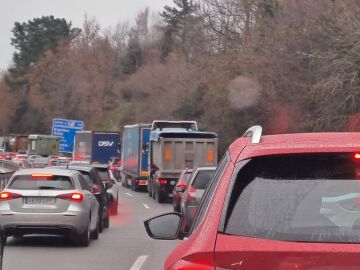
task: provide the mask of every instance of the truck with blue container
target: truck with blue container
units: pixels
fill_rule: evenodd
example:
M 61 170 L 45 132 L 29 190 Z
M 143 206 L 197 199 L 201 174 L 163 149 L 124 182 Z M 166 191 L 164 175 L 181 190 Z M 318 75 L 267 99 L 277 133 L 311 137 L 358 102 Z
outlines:
M 122 144 L 122 185 L 127 187 L 131 187 L 131 190 L 146 189 L 147 185 L 147 181 L 149 173 L 148 155 L 150 136 L 150 124 L 137 124 L 133 125 L 128 125 L 124 127 L 123 137 Z
M 120 156 L 120 132 L 106 132 L 84 131 L 77 131 L 75 137 L 74 141 L 73 160 L 75 161 L 89 163 L 108 164 L 112 158 Z
M 211 167 L 217 165 L 217 159 L 218 135 L 213 132 L 199 132 L 196 121 L 177 121 L 157 120 L 152 123 L 150 135 L 149 154 L 149 165 L 150 171 L 148 179 L 148 191 L 149 195 L 159 202 L 164 202 L 171 198 L 177 181 L 183 169 L 194 169 L 198 167 Z

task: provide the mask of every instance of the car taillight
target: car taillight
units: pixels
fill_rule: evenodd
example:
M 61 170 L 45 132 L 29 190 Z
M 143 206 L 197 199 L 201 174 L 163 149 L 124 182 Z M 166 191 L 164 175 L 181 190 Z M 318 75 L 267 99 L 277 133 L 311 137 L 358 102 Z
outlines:
M 167 180 L 165 179 L 160 179 L 158 180 L 161 185 L 166 185 L 167 184 Z
M 185 190 L 187 185 L 185 184 L 178 184 L 178 187 L 183 190 Z
M 355 158 L 353 159 L 358 159 L 356 160 L 360 159 L 360 153 L 355 153 L 353 157 Z
M 2 201 L 14 199 L 22 197 L 22 195 L 16 193 L 6 192 L 0 192 L 0 200 L 2 200 Z
M 116 169 L 114 166 L 110 166 L 110 170 L 113 171 L 117 170 Z
M 57 198 L 64 199 L 64 200 L 68 200 L 72 201 L 79 202 L 83 201 L 84 197 L 85 196 L 81 193 L 69 193 L 67 194 L 62 194 L 57 196 Z

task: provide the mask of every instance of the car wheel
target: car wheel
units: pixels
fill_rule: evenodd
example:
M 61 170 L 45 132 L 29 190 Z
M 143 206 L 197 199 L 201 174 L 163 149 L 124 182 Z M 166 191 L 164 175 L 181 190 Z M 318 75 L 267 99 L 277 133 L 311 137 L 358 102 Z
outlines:
M 99 236 L 99 225 L 100 221 L 98 220 L 95 230 L 92 232 L 91 233 L 91 239 L 97 240 Z
M 163 203 L 164 201 L 164 197 L 160 191 L 156 194 L 156 201 L 159 203 Z
M 104 225 L 104 221 L 102 215 L 103 217 L 102 212 L 102 210 L 99 214 L 99 233 L 102 233 L 103 231 Z
M 89 246 L 91 236 L 90 227 L 90 218 L 87 225 L 87 226 L 84 232 L 78 235 L 78 245 L 81 246 L 85 246 L 83 247 Z
M 105 228 L 109 228 L 110 224 L 110 222 L 109 213 L 108 213 L 106 218 L 104 219 L 104 223 L 103 227 Z
M 152 198 L 155 199 L 156 199 L 156 190 L 153 184 L 152 189 Z
M 148 196 L 151 197 L 152 197 L 152 192 L 151 183 L 148 179 L 147 191 L 148 189 Z

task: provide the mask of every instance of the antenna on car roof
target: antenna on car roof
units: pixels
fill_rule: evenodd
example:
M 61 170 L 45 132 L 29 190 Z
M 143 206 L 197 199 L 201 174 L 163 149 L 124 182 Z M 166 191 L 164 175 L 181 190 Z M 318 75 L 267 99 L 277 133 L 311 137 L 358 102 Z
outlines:
M 247 131 L 246 131 L 242 137 L 250 137 L 251 139 L 251 143 L 260 143 L 262 132 L 262 127 L 258 125 L 250 127 Z

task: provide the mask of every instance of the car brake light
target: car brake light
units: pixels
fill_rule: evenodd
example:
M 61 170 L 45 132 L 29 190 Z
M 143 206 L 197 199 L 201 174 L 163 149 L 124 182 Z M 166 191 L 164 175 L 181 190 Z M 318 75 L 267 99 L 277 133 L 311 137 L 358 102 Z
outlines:
M 177 186 L 183 190 L 185 190 L 187 185 L 185 184 L 180 184 Z
M 14 199 L 22 197 L 22 195 L 16 193 L 4 192 L 0 192 L 0 200 L 4 200 L 2 201 Z
M 110 170 L 113 171 L 117 170 L 116 169 L 114 166 L 110 166 Z
M 66 200 L 74 201 L 79 202 L 83 201 L 84 197 L 85 196 L 81 193 L 70 193 L 66 194 L 62 194 L 57 196 L 57 198 L 63 199 Z
M 158 180 L 161 185 L 166 185 L 167 184 L 167 180 L 165 179 L 160 179 Z
M 32 174 L 32 177 L 35 178 L 50 178 L 54 176 L 51 174 L 43 174 L 39 173 L 37 174 Z
M 360 153 L 355 153 L 354 156 L 355 159 L 360 159 Z

